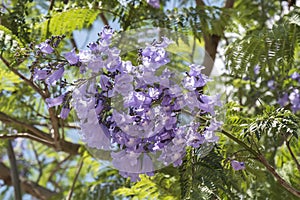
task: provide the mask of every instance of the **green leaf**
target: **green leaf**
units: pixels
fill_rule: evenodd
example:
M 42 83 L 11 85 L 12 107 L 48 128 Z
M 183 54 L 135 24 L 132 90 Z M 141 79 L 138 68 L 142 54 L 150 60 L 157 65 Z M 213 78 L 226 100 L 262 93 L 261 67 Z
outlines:
M 75 8 L 62 12 L 54 13 L 50 18 L 45 21 L 40 25 L 42 29 L 42 39 L 46 39 L 52 35 L 60 35 L 64 34 L 68 35 L 72 33 L 75 29 L 78 30 L 88 27 L 95 21 L 99 13 L 99 11 L 98 10 L 83 8 Z
M 0 25 L 0 54 L 4 53 L 2 52 L 10 53 L 15 50 L 18 46 L 21 47 L 22 47 L 22 43 L 21 42 L 18 38 L 18 37 L 13 34 L 9 29 L 4 26 Z

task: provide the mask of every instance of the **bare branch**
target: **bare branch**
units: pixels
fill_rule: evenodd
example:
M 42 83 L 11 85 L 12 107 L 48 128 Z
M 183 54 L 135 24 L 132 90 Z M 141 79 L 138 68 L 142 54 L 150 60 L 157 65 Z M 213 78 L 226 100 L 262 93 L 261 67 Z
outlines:
M 7 115 L 2 112 L 0 112 L 0 119 L 3 123 L 10 124 L 15 127 L 20 127 L 28 133 L 26 134 L 21 135 L 17 136 L 11 135 L 10 136 L 6 135 L 2 135 L 2 138 L 7 138 L 5 139 L 11 138 L 22 137 L 29 138 L 47 145 L 48 146 L 60 151 L 64 151 L 71 154 L 75 155 L 79 153 L 78 152 L 80 145 L 71 143 L 64 140 L 59 140 L 59 141 L 52 138 L 51 135 L 44 132 L 27 123 L 19 121 L 19 120 L 14 118 Z M 57 148 L 58 145 L 61 148 Z
M 268 162 L 264 157 L 263 155 L 258 153 L 242 141 L 237 138 L 228 132 L 224 130 L 221 131 L 221 132 L 228 137 L 246 149 L 260 161 L 266 168 L 276 179 L 281 186 L 282 186 L 288 191 L 298 197 L 300 197 L 300 191 L 299 191 L 282 178 Z
M 31 125 L 21 121 L 15 118 L 11 117 L 6 114 L 2 112 L 0 112 L 0 121 L 1 121 L 7 124 L 13 124 L 28 130 L 32 132 L 36 136 L 42 139 L 47 139 L 46 133 L 38 129 Z
M 0 58 L 8 69 L 12 71 L 13 73 L 19 77 L 28 85 L 41 95 L 43 99 L 47 98 L 44 92 L 36 85 L 29 79 L 28 79 L 17 70 L 11 66 L 9 62 L 1 55 L 0 54 Z
M 221 40 L 221 36 L 217 35 L 213 35 L 205 34 L 203 36 L 205 44 L 205 49 L 208 54 L 209 55 L 205 55 L 204 61 L 203 64 L 205 67 L 202 72 L 207 75 L 209 76 L 211 73 L 213 68 L 213 64 L 215 60 L 217 52 L 217 48 L 220 40 Z M 234 5 L 234 0 L 227 0 L 225 3 L 224 8 L 232 8 Z M 196 0 L 196 5 L 199 6 L 205 6 L 204 2 L 201 0 Z M 222 27 L 222 33 L 225 29 L 225 27 Z
M 49 199 L 54 196 L 58 194 L 33 182 L 28 180 L 21 176 L 19 177 L 20 181 L 22 190 L 27 193 L 30 194 L 35 197 L 40 199 L 45 200 Z M 10 168 L 3 164 L 5 163 L 0 162 L 0 179 L 2 179 L 6 185 L 12 185 L 12 178 L 10 174 Z
M 31 146 L 34 153 L 34 155 L 38 165 L 39 174 L 37 179 L 36 182 L 37 183 L 39 183 L 41 176 L 42 178 L 43 168 L 42 163 L 39 158 L 39 156 L 37 150 L 36 150 L 33 142 L 31 140 L 30 142 Z
M 17 166 L 15 154 L 11 143 L 11 140 L 8 140 L 7 143 L 7 150 L 10 163 L 11 169 L 12 184 L 14 188 L 14 196 L 16 200 L 22 200 L 22 194 L 20 184 L 18 168 Z
M 300 198 L 300 191 L 291 186 L 291 185 L 282 178 L 268 162 L 263 156 L 264 155 L 259 155 L 258 158 L 261 162 L 267 169 L 276 179 L 281 186 L 282 186 L 288 191 L 294 195 Z
M 291 155 L 293 159 L 296 164 L 298 170 L 300 173 L 300 165 L 298 160 L 297 159 L 290 146 L 290 140 L 288 140 L 287 142 L 286 140 L 286 145 L 288 149 L 288 150 Z
M 101 12 L 99 15 L 104 25 L 109 26 L 109 23 L 105 15 Z
M 80 173 L 81 169 L 83 165 L 83 159 L 85 158 L 81 158 L 81 160 L 80 160 L 78 169 L 77 169 L 75 177 L 71 187 L 71 189 L 66 199 L 69 200 L 71 200 L 73 193 L 75 185 L 75 184 Z

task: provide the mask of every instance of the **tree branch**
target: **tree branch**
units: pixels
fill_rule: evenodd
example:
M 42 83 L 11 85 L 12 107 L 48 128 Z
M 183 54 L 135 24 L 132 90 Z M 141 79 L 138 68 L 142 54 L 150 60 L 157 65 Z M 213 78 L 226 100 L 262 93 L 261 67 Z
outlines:
M 13 73 L 19 77 L 28 85 L 41 95 L 43 99 L 47 98 L 44 92 L 36 85 L 30 80 L 25 77 L 25 76 L 18 72 L 18 70 L 14 69 L 8 61 L 1 55 L 0 54 L 0 58 L 8 69 L 12 71 Z
M 297 159 L 292 150 L 290 146 L 290 141 L 288 140 L 286 141 L 286 145 L 288 149 L 288 150 L 291 155 L 293 159 L 296 164 L 298 170 L 300 173 L 300 165 Z
M 66 140 L 61 140 L 57 141 L 51 137 L 51 135 L 44 132 L 27 123 L 19 121 L 19 120 L 14 118 L 7 115 L 2 112 L 0 112 L 0 121 L 7 124 L 11 124 L 12 126 L 21 128 L 27 132 L 27 134 L 20 135 L 16 136 L 12 135 L 2 135 L 2 139 L 6 137 L 6 139 L 10 138 L 23 137 L 35 140 L 44 144 L 57 150 L 62 151 L 75 155 L 79 154 L 78 152 L 80 145 L 65 141 Z M 61 148 L 57 148 L 58 145 Z
M 101 12 L 99 15 L 104 25 L 109 26 L 109 23 L 105 15 Z
M 22 200 L 22 194 L 20 184 L 18 169 L 17 165 L 16 160 L 15 154 L 11 143 L 11 140 L 8 140 L 7 143 L 7 150 L 10 163 L 11 169 L 11 173 L 12 184 L 14 188 L 14 196 L 16 200 Z
M 261 162 L 267 169 L 276 179 L 279 183 L 281 185 L 287 190 L 291 193 L 300 198 L 300 191 L 291 186 L 291 185 L 282 178 L 268 162 L 263 156 L 264 155 L 259 155 L 258 158 Z
M 218 44 L 221 38 L 221 36 L 213 34 L 212 35 L 206 34 L 204 32 L 203 36 L 205 44 L 205 49 L 208 54 L 209 55 L 205 55 L 203 64 L 205 67 L 206 68 L 202 70 L 203 73 L 209 76 L 211 74 L 213 67 L 214 62 L 216 57 Z M 234 0 L 226 0 L 224 8 L 233 8 L 234 2 Z M 201 0 L 196 0 L 196 5 L 201 7 L 206 5 L 204 3 L 202 0 Z M 225 27 L 222 27 L 222 33 L 225 29 Z
M 45 200 L 49 199 L 54 196 L 58 194 L 33 182 L 28 180 L 21 176 L 19 176 L 21 187 L 23 191 L 35 197 L 40 199 Z M 0 162 L 0 179 L 2 179 L 6 185 L 12 185 L 12 178 L 10 174 L 10 168 L 7 167 L 4 163 Z
M 80 173 L 81 169 L 83 165 L 83 159 L 85 158 L 81 158 L 80 163 L 79 161 L 79 166 L 76 172 L 76 174 L 73 182 L 69 193 L 66 199 L 69 200 L 71 200 L 73 193 L 75 185 L 75 184 Z
M 264 157 L 263 155 L 258 153 L 242 141 L 237 138 L 228 132 L 224 130 L 221 130 L 221 134 L 222 133 L 240 145 L 246 149 L 252 154 L 256 157 L 255 158 L 259 160 L 273 176 L 274 176 L 281 186 L 282 186 L 288 191 L 298 197 L 300 197 L 300 191 L 299 191 L 283 179 L 268 162 Z

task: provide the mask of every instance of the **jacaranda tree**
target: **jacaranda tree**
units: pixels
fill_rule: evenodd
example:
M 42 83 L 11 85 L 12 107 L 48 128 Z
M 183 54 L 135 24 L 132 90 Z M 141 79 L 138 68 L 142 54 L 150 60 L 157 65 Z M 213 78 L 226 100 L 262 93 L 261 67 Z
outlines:
M 0 180 L 0 199 L 164 199 L 300 199 L 300 193 L 300 35 L 300 1 L 260 0 L 105 0 L 101 1 L 61 0 L 40 1 L 28 0 L 2 0 L 0 6 Z

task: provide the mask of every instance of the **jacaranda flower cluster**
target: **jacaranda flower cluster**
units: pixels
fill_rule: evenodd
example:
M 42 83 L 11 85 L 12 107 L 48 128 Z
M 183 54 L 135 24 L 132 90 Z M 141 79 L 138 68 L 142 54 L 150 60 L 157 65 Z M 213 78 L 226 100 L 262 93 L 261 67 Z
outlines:
M 172 164 L 176 166 L 181 165 L 187 147 L 198 148 L 204 144 L 217 142 L 219 138 L 214 133 L 223 123 L 215 119 L 215 107 L 221 105 L 218 95 L 210 96 L 203 94 L 203 90 L 210 78 L 201 73 L 203 67 L 195 64 L 188 65 L 189 69 L 186 73 L 180 73 L 168 67 L 171 62 L 170 56 L 166 48 L 174 42 L 165 37 L 159 42 L 154 42 L 137 51 L 138 64 L 134 64 L 130 61 L 122 58 L 121 50 L 112 46 L 113 30 L 106 26 L 101 33 L 98 41 L 88 45 L 88 50 L 83 50 L 76 54 L 75 50 L 62 54 L 62 58 L 51 67 L 35 68 L 33 72 L 34 80 L 43 81 L 50 87 L 59 83 L 61 87 L 65 87 L 65 93 L 56 97 L 45 99 L 49 107 L 63 105 L 60 114 L 61 118 L 66 118 L 71 108 L 75 110 L 81 127 L 83 141 L 90 147 L 107 151 L 111 151 L 112 164 L 118 169 L 123 176 L 130 177 L 132 181 L 139 180 L 139 174 L 152 175 L 156 169 Z M 67 84 L 63 78 L 66 66 L 79 67 L 80 73 L 86 77 Z M 44 57 L 55 52 L 54 41 L 47 41 L 36 47 Z

